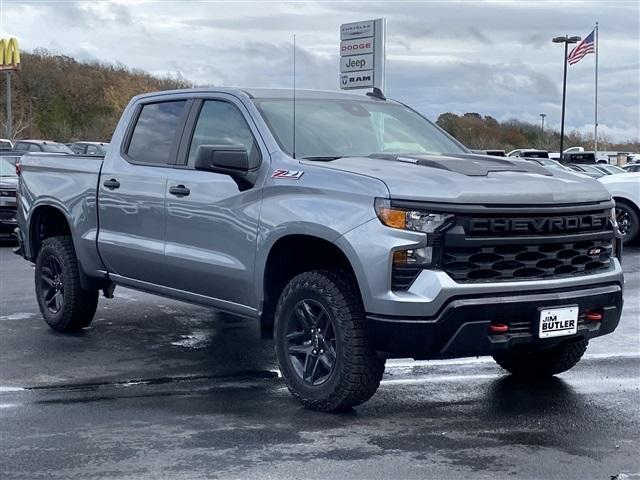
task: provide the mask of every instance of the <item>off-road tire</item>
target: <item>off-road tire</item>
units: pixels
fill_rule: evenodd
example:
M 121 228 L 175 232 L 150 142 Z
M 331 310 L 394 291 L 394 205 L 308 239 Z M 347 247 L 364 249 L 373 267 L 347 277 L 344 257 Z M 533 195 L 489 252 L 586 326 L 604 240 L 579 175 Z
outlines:
M 35 284 L 36 296 L 40 310 L 45 321 L 53 329 L 60 332 L 73 332 L 89 326 L 94 316 L 98 302 L 98 290 L 84 290 L 81 286 L 79 268 L 72 240 L 69 236 L 57 236 L 46 239 L 43 243 L 37 257 L 35 269 Z M 43 286 L 42 276 L 44 263 L 52 257 L 57 261 L 60 267 L 60 277 L 63 287 L 62 306 L 58 312 L 52 312 L 46 305 L 44 296 L 46 292 Z
M 384 372 L 385 360 L 379 357 L 373 349 L 367 335 L 365 315 L 359 293 L 352 277 L 345 273 L 329 271 L 311 271 L 297 275 L 284 288 L 276 308 L 274 338 L 276 353 L 282 375 L 290 392 L 307 408 L 325 412 L 346 410 L 365 402 L 376 392 Z M 322 385 L 309 385 L 295 371 L 288 354 L 285 327 L 287 316 L 292 314 L 296 303 L 308 299 L 320 303 L 331 317 L 335 332 L 336 358 L 333 369 L 328 379 Z
M 539 379 L 549 377 L 567 371 L 576 365 L 582 357 L 585 352 L 588 345 L 588 340 L 583 339 L 564 342 L 551 348 L 529 352 L 506 351 L 508 352 L 493 355 L 494 360 L 503 368 L 515 376 L 525 379 Z

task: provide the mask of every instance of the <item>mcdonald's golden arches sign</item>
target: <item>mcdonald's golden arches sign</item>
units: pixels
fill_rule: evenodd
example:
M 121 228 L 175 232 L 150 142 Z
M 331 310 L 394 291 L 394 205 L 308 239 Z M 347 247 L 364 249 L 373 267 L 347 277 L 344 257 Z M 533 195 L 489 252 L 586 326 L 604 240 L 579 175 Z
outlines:
M 13 70 L 18 70 L 20 67 L 20 54 L 17 39 L 13 38 L 7 39 L 0 39 L 0 71 Z

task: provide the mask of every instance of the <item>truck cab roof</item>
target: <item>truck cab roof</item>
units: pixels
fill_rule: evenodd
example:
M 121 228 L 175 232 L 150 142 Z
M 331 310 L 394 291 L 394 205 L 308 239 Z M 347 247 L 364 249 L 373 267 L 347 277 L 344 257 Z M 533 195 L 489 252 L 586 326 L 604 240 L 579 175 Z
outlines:
M 294 89 L 288 88 L 250 88 L 228 87 L 206 87 L 204 88 L 180 89 L 149 93 L 140 95 L 135 98 L 140 99 L 159 96 L 181 94 L 197 94 L 224 93 L 239 96 L 245 95 L 250 98 L 262 99 L 271 98 L 293 98 Z M 334 90 L 295 89 L 295 93 L 296 99 L 335 99 L 356 100 L 361 101 L 364 99 L 381 100 L 377 97 L 369 96 L 365 94 L 350 93 Z

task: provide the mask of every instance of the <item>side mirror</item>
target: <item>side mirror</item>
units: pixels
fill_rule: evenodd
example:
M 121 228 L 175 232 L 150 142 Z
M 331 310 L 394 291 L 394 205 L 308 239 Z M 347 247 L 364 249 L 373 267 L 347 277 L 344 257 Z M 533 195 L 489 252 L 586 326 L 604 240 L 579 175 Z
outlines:
M 256 177 L 256 172 L 250 171 L 249 160 L 249 156 L 247 150 L 244 146 L 234 145 L 200 145 L 198 149 L 196 156 L 194 167 L 196 170 L 200 170 L 229 175 L 238 185 L 241 190 L 245 190 L 252 187 L 255 183 Z

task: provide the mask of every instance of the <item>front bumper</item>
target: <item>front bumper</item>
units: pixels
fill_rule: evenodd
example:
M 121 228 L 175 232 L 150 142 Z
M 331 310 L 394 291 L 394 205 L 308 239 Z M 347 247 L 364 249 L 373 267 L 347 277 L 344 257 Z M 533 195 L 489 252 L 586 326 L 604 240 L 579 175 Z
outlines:
M 494 296 L 474 295 L 452 297 L 435 315 L 426 317 L 404 317 L 368 314 L 368 331 L 376 349 L 388 357 L 410 357 L 418 359 L 447 358 L 488 355 L 518 345 L 550 346 L 572 338 L 590 338 L 607 334 L 615 330 L 618 324 L 622 309 L 622 286 L 616 282 L 596 286 L 555 290 L 536 293 L 506 293 Z M 577 334 L 573 336 L 538 339 L 539 307 L 569 306 L 579 305 L 579 318 Z M 509 332 L 497 334 L 488 332 L 490 323 L 501 323 L 509 326 Z M 601 321 L 588 321 L 585 316 L 587 310 L 598 310 L 604 315 Z
M 345 252 L 355 272 L 364 305 L 366 311 L 384 317 L 400 317 L 433 318 L 454 299 L 475 297 L 490 298 L 521 294 L 525 292 L 533 294 L 544 294 L 548 292 L 570 290 L 583 290 L 605 284 L 617 284 L 622 288 L 624 282 L 622 268 L 618 258 L 613 258 L 609 268 L 584 275 L 577 275 L 548 279 L 533 279 L 514 281 L 492 281 L 473 283 L 460 283 L 453 280 L 448 274 L 441 270 L 422 270 L 406 291 L 391 291 L 391 270 L 393 251 L 411 248 L 420 248 L 424 246 L 425 235 L 418 232 L 394 229 L 383 226 L 377 218 L 352 230 L 336 240 L 336 244 Z
M 17 227 L 17 223 L 15 219 L 0 219 L 0 236 L 12 237 L 15 229 Z
M 15 197 L 0 197 L 0 236 L 12 236 L 14 230 L 17 226 L 17 206 L 15 201 Z

